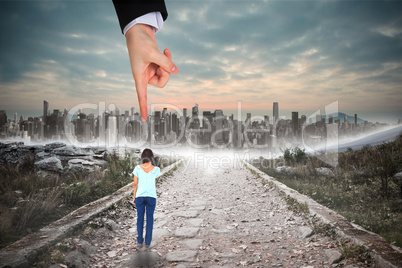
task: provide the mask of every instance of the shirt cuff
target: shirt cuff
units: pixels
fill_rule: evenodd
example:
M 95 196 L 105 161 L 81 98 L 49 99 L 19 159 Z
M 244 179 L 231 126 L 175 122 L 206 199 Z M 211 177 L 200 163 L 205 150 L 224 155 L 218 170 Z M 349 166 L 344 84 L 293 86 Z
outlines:
M 163 22 L 164 24 L 163 18 L 160 12 L 150 12 L 133 20 L 125 26 L 123 30 L 123 34 L 126 35 L 127 31 L 133 26 L 136 24 L 140 23 L 142 24 L 146 24 L 152 27 L 154 33 L 157 33 L 163 26 Z

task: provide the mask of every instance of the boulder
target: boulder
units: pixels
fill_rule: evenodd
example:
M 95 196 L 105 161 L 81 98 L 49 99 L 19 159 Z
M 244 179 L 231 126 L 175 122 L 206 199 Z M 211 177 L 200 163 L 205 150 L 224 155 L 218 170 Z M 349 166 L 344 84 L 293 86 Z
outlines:
M 401 180 L 402 180 L 402 172 L 399 172 L 395 174 L 394 177 L 395 178 Z
M 86 156 L 93 155 L 93 152 L 91 151 L 86 151 L 80 148 L 79 148 L 72 146 L 65 146 L 63 147 L 57 148 L 52 151 L 53 154 L 63 156 Z
M 63 167 L 60 160 L 56 157 L 49 157 L 35 163 L 35 164 L 38 168 L 43 169 L 49 171 L 54 171 L 59 172 L 63 171 Z
M 323 176 L 327 176 L 331 177 L 335 176 L 333 172 L 328 168 L 322 167 L 318 168 L 315 168 L 316 173 L 319 175 Z
M 293 168 L 289 166 L 280 166 L 276 168 L 276 171 L 280 173 L 288 173 L 294 170 L 293 169 Z
M 91 264 L 90 259 L 88 256 L 81 253 L 77 250 L 71 252 L 65 257 L 65 261 L 68 267 L 82 268 L 87 267 Z
M 53 142 L 55 143 L 50 143 L 45 145 L 44 148 L 47 151 L 51 151 L 58 148 L 65 147 L 66 145 L 66 144 L 59 142 Z

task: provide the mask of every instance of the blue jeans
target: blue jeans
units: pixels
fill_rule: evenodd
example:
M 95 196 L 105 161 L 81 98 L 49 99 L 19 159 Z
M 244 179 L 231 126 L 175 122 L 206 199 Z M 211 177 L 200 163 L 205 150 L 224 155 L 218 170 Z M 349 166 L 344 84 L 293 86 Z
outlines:
M 154 213 L 156 205 L 156 199 L 152 197 L 137 197 L 136 199 L 135 197 L 135 202 L 137 209 L 137 235 L 138 233 L 137 242 L 140 244 L 142 244 L 144 240 L 143 235 L 144 219 L 144 215 L 146 211 L 146 227 L 145 244 L 147 245 L 151 245 L 153 227 L 154 215 Z

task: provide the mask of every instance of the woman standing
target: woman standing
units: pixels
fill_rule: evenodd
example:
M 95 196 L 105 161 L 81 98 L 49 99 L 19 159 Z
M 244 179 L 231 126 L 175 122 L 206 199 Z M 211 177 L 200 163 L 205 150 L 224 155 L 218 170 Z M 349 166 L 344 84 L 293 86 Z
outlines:
M 146 229 L 145 242 L 146 248 L 149 248 L 152 239 L 153 223 L 153 218 L 156 205 L 156 192 L 155 179 L 160 176 L 160 168 L 153 165 L 154 156 L 152 150 L 146 148 L 141 155 L 142 164 L 135 167 L 132 173 L 134 176 L 133 194 L 134 198 L 133 202 L 136 204 L 137 210 L 137 235 L 138 233 L 137 241 L 141 248 L 145 239 L 143 237 L 144 215 L 146 212 Z

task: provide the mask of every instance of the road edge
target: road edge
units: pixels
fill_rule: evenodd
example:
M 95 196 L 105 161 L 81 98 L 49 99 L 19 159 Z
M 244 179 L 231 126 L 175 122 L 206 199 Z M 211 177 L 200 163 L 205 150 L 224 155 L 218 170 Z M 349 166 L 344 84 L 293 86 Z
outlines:
M 373 254 L 377 266 L 383 268 L 395 268 L 402 267 L 402 252 L 393 247 L 379 235 L 366 230 L 362 227 L 351 223 L 345 218 L 334 211 L 318 203 L 309 197 L 302 194 L 280 182 L 260 170 L 244 160 L 242 161 L 247 167 L 255 172 L 264 179 L 275 184 L 278 189 L 288 196 L 295 199 L 300 203 L 305 203 L 309 206 L 310 214 L 320 219 L 323 223 L 327 223 L 334 227 L 338 235 L 339 235 L 343 238 L 353 241 L 355 244 L 363 246 L 369 250 Z

